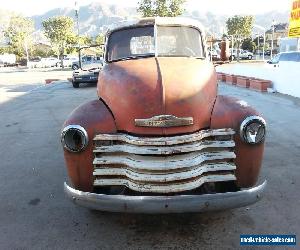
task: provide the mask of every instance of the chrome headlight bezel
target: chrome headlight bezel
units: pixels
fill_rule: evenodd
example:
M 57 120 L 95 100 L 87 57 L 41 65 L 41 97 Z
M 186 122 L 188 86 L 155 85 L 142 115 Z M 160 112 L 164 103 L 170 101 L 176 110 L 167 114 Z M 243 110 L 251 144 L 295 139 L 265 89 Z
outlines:
M 64 128 L 61 133 L 61 142 L 63 147 L 70 152 L 75 153 L 81 152 L 82 151 L 87 147 L 89 140 L 87 132 L 82 126 L 78 125 L 69 125 L 65 127 Z M 65 137 L 69 134 L 67 133 L 73 132 L 71 131 L 78 133 L 79 137 L 80 135 L 81 143 L 82 145 L 77 149 L 70 147 L 70 145 L 68 145 L 68 138 Z
M 258 116 L 247 116 L 243 121 L 240 126 L 240 136 L 244 142 L 245 142 L 249 144 L 254 145 L 262 143 L 265 139 L 266 135 L 266 122 L 262 117 Z M 263 125 L 264 133 L 264 134 L 262 138 L 257 141 L 253 142 L 252 140 L 252 142 L 247 139 L 246 130 L 249 125 L 253 123 L 256 123 L 261 125 L 262 127 Z

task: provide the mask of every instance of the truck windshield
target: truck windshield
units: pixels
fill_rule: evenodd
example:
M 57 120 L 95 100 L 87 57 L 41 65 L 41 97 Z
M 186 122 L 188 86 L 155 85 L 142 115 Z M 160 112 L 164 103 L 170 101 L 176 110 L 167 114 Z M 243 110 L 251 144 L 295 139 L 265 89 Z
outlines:
M 142 27 L 126 29 L 113 32 L 108 39 L 107 54 L 107 61 L 110 62 L 121 60 L 134 59 L 138 58 L 155 56 L 155 50 L 157 50 L 157 55 L 165 57 L 192 57 L 203 58 L 204 56 L 201 34 L 197 29 L 191 27 L 179 26 L 157 26 L 157 39 L 154 38 L 154 26 L 145 26 L 147 27 Z M 157 43 L 155 45 L 155 39 Z

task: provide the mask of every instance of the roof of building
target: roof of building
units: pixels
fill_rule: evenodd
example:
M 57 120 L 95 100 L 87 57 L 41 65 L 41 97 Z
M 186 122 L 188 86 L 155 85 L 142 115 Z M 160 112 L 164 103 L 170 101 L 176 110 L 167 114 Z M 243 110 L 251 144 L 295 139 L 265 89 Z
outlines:
M 274 27 L 274 32 L 282 32 L 287 31 L 288 27 L 288 23 L 278 23 L 280 24 L 275 24 Z M 271 33 L 273 32 L 273 28 L 272 28 L 268 30 L 267 29 L 266 33 Z

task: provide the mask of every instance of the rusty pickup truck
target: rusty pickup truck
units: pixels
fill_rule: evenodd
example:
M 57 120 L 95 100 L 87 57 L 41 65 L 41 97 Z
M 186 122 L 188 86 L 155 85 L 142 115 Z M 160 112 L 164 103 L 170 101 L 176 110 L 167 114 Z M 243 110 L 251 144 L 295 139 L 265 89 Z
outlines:
M 103 211 L 139 213 L 172 213 L 212 211 L 247 206 L 256 202 L 261 198 L 267 182 L 257 183 L 263 157 L 266 123 L 263 117 L 245 102 L 228 96 L 218 95 L 218 84 L 214 66 L 208 59 L 204 28 L 196 20 L 181 18 L 166 18 L 156 17 L 124 22 L 110 29 L 106 34 L 104 55 L 105 65 L 99 75 L 97 87 L 98 99 L 83 104 L 73 111 L 63 125 L 61 137 L 69 179 L 63 186 L 67 195 L 75 204 Z

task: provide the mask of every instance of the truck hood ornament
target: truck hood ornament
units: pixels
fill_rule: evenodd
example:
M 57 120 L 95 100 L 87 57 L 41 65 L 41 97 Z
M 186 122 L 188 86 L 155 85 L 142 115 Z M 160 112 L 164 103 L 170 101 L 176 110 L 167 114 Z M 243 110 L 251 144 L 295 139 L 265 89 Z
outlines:
M 158 115 L 160 116 L 156 116 L 146 119 L 135 119 L 135 126 L 142 127 L 173 127 L 186 126 L 193 125 L 193 118 L 191 117 L 177 117 L 173 115 Z

